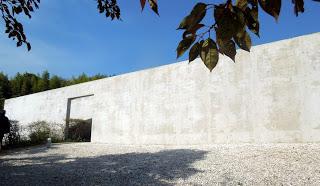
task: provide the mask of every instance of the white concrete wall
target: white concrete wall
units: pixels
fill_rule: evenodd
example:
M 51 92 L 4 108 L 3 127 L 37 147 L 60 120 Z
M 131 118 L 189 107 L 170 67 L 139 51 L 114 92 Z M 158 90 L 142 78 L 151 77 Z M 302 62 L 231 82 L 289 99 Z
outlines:
M 72 99 L 71 98 L 70 111 L 70 118 L 73 119 L 92 119 L 93 117 L 93 110 L 92 108 L 94 107 L 93 96 L 95 95 L 91 95 L 87 97 L 83 97 Z
M 71 114 L 75 116 L 83 116 L 86 120 L 87 114 L 92 115 L 93 122 L 92 141 L 97 142 L 125 144 L 199 144 L 232 143 L 305 142 L 320 142 L 320 33 L 290 39 L 254 47 L 250 53 L 239 50 L 234 64 L 229 58 L 220 55 L 220 61 L 211 74 L 199 59 L 190 64 L 183 62 L 113 77 L 82 84 L 12 99 L 6 100 L 5 107 L 10 118 L 26 124 L 32 121 L 43 120 L 58 122 L 63 122 L 66 116 L 68 98 L 95 94 L 87 99 L 77 100 L 72 104 Z

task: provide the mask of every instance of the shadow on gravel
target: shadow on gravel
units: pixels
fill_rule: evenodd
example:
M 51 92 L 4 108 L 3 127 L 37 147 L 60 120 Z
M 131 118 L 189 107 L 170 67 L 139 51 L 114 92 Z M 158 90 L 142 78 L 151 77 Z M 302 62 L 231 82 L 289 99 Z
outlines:
M 9 149 L 5 149 L 2 151 L 0 151 L 0 156 L 3 155 L 11 154 L 12 155 L 19 154 L 23 153 L 25 155 L 29 155 L 43 153 L 47 152 L 49 150 L 46 145 L 34 145 L 36 146 L 22 147 L 15 148 Z M 51 146 L 50 149 L 53 149 L 57 147 Z
M 182 149 L 177 150 L 169 150 L 152 153 L 133 153 L 110 155 L 86 158 L 72 158 L 60 155 L 55 155 L 42 157 L 11 159 L 0 159 L 0 185 L 169 185 L 178 179 L 185 179 L 201 171 L 192 167 L 192 163 L 203 159 L 207 152 L 205 151 Z M 23 166 L 13 165 L 16 161 L 24 162 Z

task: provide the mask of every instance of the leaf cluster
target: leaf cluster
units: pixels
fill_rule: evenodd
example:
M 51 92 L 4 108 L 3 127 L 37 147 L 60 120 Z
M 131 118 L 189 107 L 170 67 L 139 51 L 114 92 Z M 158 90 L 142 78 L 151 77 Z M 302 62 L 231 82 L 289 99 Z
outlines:
M 23 45 L 24 43 L 27 47 L 28 51 L 31 50 L 31 44 L 27 41 L 26 34 L 25 36 L 23 25 L 16 19 L 16 15 L 20 14 L 24 14 L 29 18 L 31 18 L 31 12 L 35 11 L 34 10 L 34 9 L 38 9 L 39 7 L 40 0 L 0 0 L 0 9 L 2 16 L 3 21 L 4 19 L 6 29 L 4 33 L 7 33 L 9 38 L 11 38 L 16 41 L 17 48 Z
M 259 37 L 260 22 L 258 17 L 260 8 L 265 12 L 274 17 L 277 21 L 280 14 L 281 6 L 281 0 L 226 0 L 226 2 L 221 4 L 208 4 L 200 2 L 195 5 L 189 14 L 183 19 L 178 27 L 179 30 L 183 30 L 182 39 L 178 45 L 177 50 L 177 58 L 183 55 L 189 49 L 189 62 L 193 61 L 199 56 L 209 70 L 212 71 L 217 64 L 219 59 L 219 53 L 228 57 L 235 61 L 236 51 L 237 47 L 238 47 L 249 52 L 252 45 L 251 37 L 247 31 L 250 31 Z M 304 0 L 292 0 L 294 7 L 294 12 L 298 17 L 298 14 L 304 12 Z M 211 25 L 204 25 L 203 20 L 209 10 L 213 10 L 212 19 L 215 22 Z M 213 31 L 215 35 L 215 41 L 211 37 Z M 207 34 L 208 38 L 204 38 Z
M 112 21 L 113 20 L 116 18 L 116 19 L 120 19 L 121 12 L 116 0 L 97 0 L 97 7 L 100 14 L 105 13 L 105 15 L 107 18 L 110 17 Z

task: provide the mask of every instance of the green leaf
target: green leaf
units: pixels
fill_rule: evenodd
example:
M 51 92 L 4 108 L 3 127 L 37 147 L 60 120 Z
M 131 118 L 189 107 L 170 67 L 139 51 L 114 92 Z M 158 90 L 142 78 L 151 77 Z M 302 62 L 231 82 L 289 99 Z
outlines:
M 14 36 L 18 35 L 18 32 L 14 31 L 13 31 L 8 34 L 8 38 L 14 37 Z
M 149 3 L 152 10 L 158 15 L 159 15 L 158 10 L 158 5 L 157 0 L 148 0 Z
M 22 41 L 18 41 L 16 44 L 18 48 L 19 47 L 22 45 Z
M 195 25 L 193 28 L 189 28 L 191 29 L 185 31 L 183 34 L 183 38 L 184 38 L 189 35 L 195 35 L 197 31 L 198 30 L 204 26 L 204 24 L 199 24 Z
M 190 24 L 188 29 L 190 29 L 194 27 L 194 26 L 198 24 L 202 21 L 206 14 L 206 10 L 207 4 L 202 3 L 198 3 L 194 6 L 193 11 L 192 9 L 190 16 L 191 14 L 191 19 Z
M 194 44 L 191 48 L 189 52 L 189 63 L 193 61 L 199 56 L 200 50 L 200 43 L 198 42 Z
M 215 20 L 220 31 L 222 32 L 221 37 L 224 40 L 229 40 L 235 35 L 239 32 L 241 32 L 245 27 L 245 17 L 242 11 L 238 7 L 234 7 L 230 6 L 229 7 L 225 7 L 225 5 L 218 5 L 220 6 L 215 6 L 214 13 Z
M 292 2 L 294 5 L 294 11 L 296 15 L 297 17 L 299 12 L 303 13 L 304 11 L 304 0 L 292 0 Z
M 248 1 L 246 0 L 236 0 L 236 6 L 241 9 L 243 10 L 247 7 L 248 3 Z
M 145 6 L 146 2 L 146 0 L 140 0 L 141 8 L 143 10 Z
M 215 20 L 218 25 L 223 23 L 220 23 L 224 20 L 220 20 L 224 17 L 225 11 L 225 4 L 220 4 L 222 5 L 215 5 L 214 8 L 214 16 Z
M 177 29 L 187 29 L 191 18 L 189 17 L 191 17 L 189 14 L 188 16 L 184 17 L 179 26 Z
M 22 9 L 19 5 L 18 7 L 14 7 L 14 10 L 16 14 L 20 14 L 22 11 Z
M 229 57 L 235 62 L 236 50 L 235 44 L 233 40 L 228 40 L 230 41 L 223 41 L 223 45 L 222 49 L 223 53 Z
M 277 21 L 280 13 L 281 7 L 281 0 L 259 0 L 259 3 L 263 10 L 268 13 L 268 14 L 272 16 L 273 16 Z
M 245 11 L 245 12 L 244 16 L 245 14 L 246 23 L 247 27 L 255 34 L 258 36 L 259 36 L 259 29 L 260 27 L 258 17 L 258 8 L 253 8 L 251 9 L 247 7 Z
M 219 47 L 219 51 L 223 54 L 224 54 L 229 57 L 234 61 L 235 61 L 235 57 L 237 53 L 236 49 L 236 45 L 235 45 L 234 41 L 226 39 L 224 39 L 220 37 L 221 33 L 217 28 L 216 31 L 217 43 Z
M 225 6 L 215 6 L 214 13 L 215 20 L 217 24 L 217 27 L 224 33 L 220 36 L 226 39 L 230 39 L 236 32 L 234 28 L 234 22 L 233 17 L 231 11 L 225 8 L 223 7 Z
M 239 32 L 238 34 L 234 36 L 234 40 L 238 46 L 242 49 L 248 51 L 249 53 L 251 48 L 252 42 L 251 44 L 251 39 L 248 33 L 244 30 L 243 32 Z
M 184 29 L 188 30 L 199 24 L 205 16 L 206 14 L 206 10 L 207 4 L 201 3 L 197 3 L 192 10 L 191 13 L 182 20 L 178 28 L 179 29 Z
M 211 72 L 217 64 L 219 59 L 219 55 L 216 44 L 211 38 L 209 38 L 203 42 L 201 49 L 200 56 L 202 60 L 206 66 L 210 71 Z
M 28 41 L 26 44 L 27 44 L 27 50 L 30 51 L 31 49 L 31 45 Z
M 195 38 L 192 34 L 192 36 L 189 36 L 183 39 L 179 44 L 176 50 L 177 52 L 177 58 L 178 58 L 185 53 L 185 51 L 189 49 L 192 44 L 195 40 Z

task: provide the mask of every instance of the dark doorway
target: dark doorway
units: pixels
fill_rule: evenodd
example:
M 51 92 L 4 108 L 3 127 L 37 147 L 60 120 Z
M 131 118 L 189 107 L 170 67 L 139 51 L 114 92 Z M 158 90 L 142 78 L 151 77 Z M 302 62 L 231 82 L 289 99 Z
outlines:
M 92 119 L 85 120 L 77 119 L 71 119 L 69 120 L 68 139 L 69 141 L 78 142 L 90 142 L 91 140 L 91 133 L 92 123 Z

